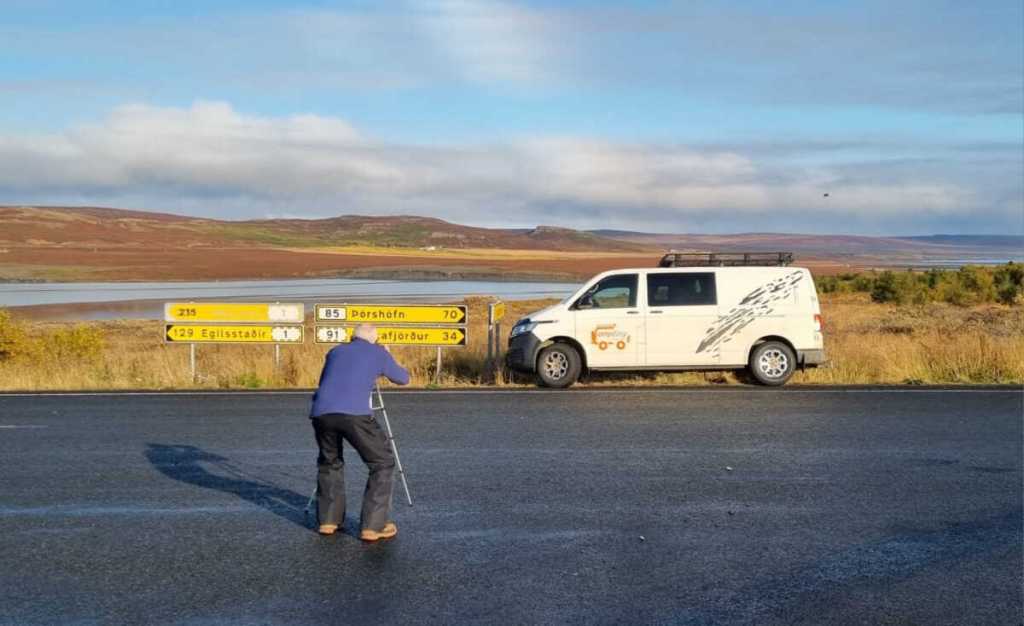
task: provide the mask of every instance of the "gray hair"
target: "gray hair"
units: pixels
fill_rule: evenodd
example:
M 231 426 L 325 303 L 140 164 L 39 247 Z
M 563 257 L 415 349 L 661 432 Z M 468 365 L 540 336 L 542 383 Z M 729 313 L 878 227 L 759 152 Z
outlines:
M 378 338 L 377 328 L 371 324 L 360 324 L 355 329 L 353 333 L 353 338 L 358 338 L 371 343 L 376 343 Z

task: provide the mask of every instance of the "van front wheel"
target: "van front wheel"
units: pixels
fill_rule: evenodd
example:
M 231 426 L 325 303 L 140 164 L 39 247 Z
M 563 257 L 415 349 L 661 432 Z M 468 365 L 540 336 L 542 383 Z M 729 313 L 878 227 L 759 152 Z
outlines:
M 796 368 L 796 357 L 793 351 L 784 343 L 773 341 L 769 341 L 755 347 L 751 354 L 749 365 L 749 369 L 753 377 L 761 384 L 771 386 L 780 386 L 789 380 Z
M 581 373 L 581 360 L 579 355 L 573 347 L 564 343 L 555 343 L 543 349 L 538 356 L 537 371 L 539 383 L 543 386 L 555 388 L 566 388 L 575 383 Z

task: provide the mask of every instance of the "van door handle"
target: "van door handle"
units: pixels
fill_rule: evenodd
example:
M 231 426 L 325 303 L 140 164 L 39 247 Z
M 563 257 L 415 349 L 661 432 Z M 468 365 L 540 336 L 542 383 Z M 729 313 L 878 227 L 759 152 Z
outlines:
M 649 310 L 648 313 L 651 314 L 660 314 L 664 312 L 661 310 Z
M 627 311 L 627 314 L 630 315 L 638 315 L 639 313 L 638 311 L 632 310 L 631 311 Z

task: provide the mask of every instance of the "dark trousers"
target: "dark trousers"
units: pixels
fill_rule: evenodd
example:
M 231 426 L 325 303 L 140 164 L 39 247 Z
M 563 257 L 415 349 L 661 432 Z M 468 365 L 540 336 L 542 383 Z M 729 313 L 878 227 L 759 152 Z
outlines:
M 343 441 L 347 440 L 360 456 L 369 472 L 363 500 L 361 516 L 361 528 L 380 531 L 388 521 L 393 485 L 394 458 L 384 432 L 373 416 L 333 413 L 315 417 L 312 421 L 319 450 L 318 463 L 318 524 L 342 525 L 346 511 L 344 474 Z

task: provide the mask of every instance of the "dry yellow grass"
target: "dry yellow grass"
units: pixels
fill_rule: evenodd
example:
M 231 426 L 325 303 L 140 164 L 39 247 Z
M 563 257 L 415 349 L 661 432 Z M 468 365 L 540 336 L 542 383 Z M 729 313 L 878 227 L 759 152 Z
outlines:
M 311 340 L 311 325 L 307 325 L 307 342 L 297 346 L 282 346 L 280 366 L 275 366 L 273 345 L 198 345 L 197 350 L 197 382 L 191 379 L 188 345 L 163 344 L 163 323 L 158 321 L 133 320 L 88 323 L 105 339 L 105 349 L 95 358 L 61 359 L 45 350 L 36 350 L 30 355 L 0 362 L 0 390 L 47 390 L 221 388 L 314 387 L 317 383 L 324 356 L 331 346 L 314 344 Z M 493 382 L 486 369 L 486 309 L 489 299 L 471 298 L 466 301 L 470 308 L 469 346 L 445 349 L 439 386 L 471 386 Z M 432 348 L 392 347 L 395 357 L 410 370 L 413 384 L 419 386 L 433 385 L 436 351 Z M 542 306 L 542 301 L 509 303 L 504 329 L 506 333 L 515 319 Z M 25 325 L 28 337 L 45 337 L 72 325 L 63 323 L 31 323 Z M 500 375 L 496 384 L 504 384 Z
M 961 308 L 948 305 L 900 306 L 873 304 L 863 295 L 823 297 L 829 366 L 797 373 L 791 382 L 814 384 L 853 384 L 1024 383 L 1024 308 L 997 306 Z M 43 350 L 31 356 L 0 361 L 0 390 L 40 390 L 315 387 L 327 347 L 308 342 L 300 346 L 282 346 L 280 367 L 274 367 L 273 346 L 198 346 L 198 380 L 194 384 L 189 373 L 188 345 L 163 345 L 161 321 L 113 321 L 88 324 L 106 339 L 101 353 L 75 358 Z M 470 342 L 467 348 L 445 350 L 440 386 L 458 386 L 532 384 L 526 380 L 511 384 L 503 372 L 493 381 L 486 371 L 486 298 L 470 298 Z M 669 385 L 738 384 L 740 377 L 732 373 L 657 373 L 637 375 L 595 375 L 583 385 Z M 435 351 L 431 348 L 397 348 L 392 351 L 411 372 L 414 386 L 428 386 L 433 384 Z M 540 301 L 510 302 L 503 332 L 519 317 L 546 304 Z M 36 323 L 26 325 L 28 336 L 43 337 L 67 328 L 68 324 Z
M 823 299 L 826 345 L 830 362 L 829 366 L 797 374 L 793 382 L 822 383 L 894 383 L 917 384 L 966 383 L 1024 383 L 1024 308 L 989 305 L 966 308 L 939 303 L 916 306 L 883 305 L 871 303 L 865 295 Z

